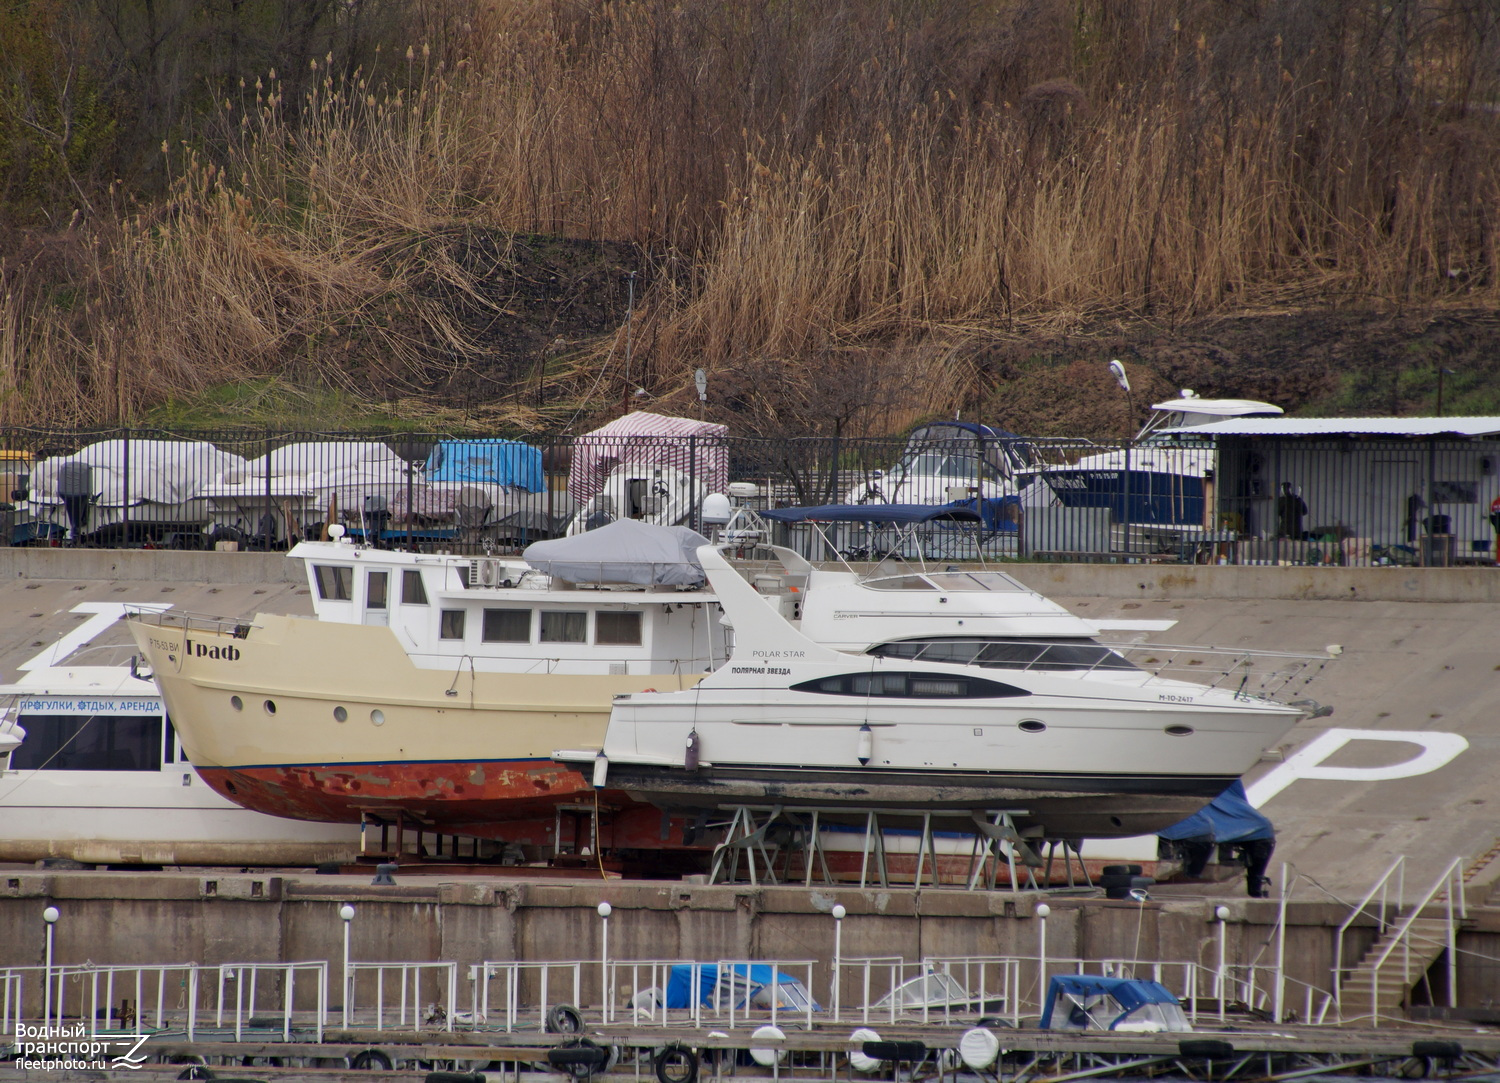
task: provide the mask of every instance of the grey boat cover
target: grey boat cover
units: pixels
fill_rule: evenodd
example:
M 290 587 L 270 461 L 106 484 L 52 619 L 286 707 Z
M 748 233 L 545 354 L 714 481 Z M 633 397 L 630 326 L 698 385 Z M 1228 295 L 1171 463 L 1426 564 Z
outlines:
M 612 583 L 645 586 L 700 586 L 707 578 L 695 555 L 698 548 L 710 544 L 709 540 L 690 528 L 678 526 L 657 526 L 625 519 L 570 537 L 537 542 L 527 547 L 521 555 L 533 568 L 556 578 L 577 583 Z

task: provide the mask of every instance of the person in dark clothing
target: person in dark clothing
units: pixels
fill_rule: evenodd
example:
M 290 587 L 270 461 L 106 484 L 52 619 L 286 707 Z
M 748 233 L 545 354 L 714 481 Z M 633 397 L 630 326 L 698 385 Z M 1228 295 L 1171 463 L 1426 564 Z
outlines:
M 1279 536 L 1286 538 L 1302 538 L 1304 534 L 1303 522 L 1308 510 L 1306 503 L 1293 489 L 1291 483 L 1282 481 L 1280 494 L 1277 499 L 1278 529 Z
M 1274 836 L 1244 840 L 1235 844 L 1235 849 L 1246 868 L 1247 896 L 1254 898 L 1268 898 L 1270 881 L 1265 875 L 1275 848 Z

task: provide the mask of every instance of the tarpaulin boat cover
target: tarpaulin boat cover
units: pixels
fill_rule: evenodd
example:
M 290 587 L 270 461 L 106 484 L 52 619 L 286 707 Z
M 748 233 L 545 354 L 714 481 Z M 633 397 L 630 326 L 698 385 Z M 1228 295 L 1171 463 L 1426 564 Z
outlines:
M 1275 832 L 1273 823 L 1250 804 L 1242 782 L 1237 780 L 1207 806 L 1191 816 L 1158 832 L 1159 837 L 1173 841 L 1211 837 L 1216 843 L 1232 843 L 1275 838 Z
M 523 489 L 529 492 L 541 492 L 544 487 L 542 453 L 539 449 L 514 440 L 491 439 L 487 440 L 447 440 L 439 442 L 433 449 L 427 461 L 425 475 L 428 482 L 447 482 L 493 484 Z
M 570 493 L 581 507 L 602 489 L 608 477 L 618 466 L 671 467 L 694 475 L 704 492 L 724 492 L 728 484 L 728 452 L 726 444 L 728 429 L 725 425 L 635 411 L 575 439 L 570 474 Z
M 666 1007 L 670 1009 L 692 1008 L 695 980 L 701 1005 L 711 1005 L 720 975 L 720 967 L 716 964 L 676 964 L 671 966 L 666 987 Z M 773 967 L 768 964 L 739 964 L 730 964 L 726 969 L 737 981 L 737 985 L 742 989 L 747 985 L 753 988 L 767 985 L 772 981 Z M 780 969 L 775 976 L 779 985 L 802 987 L 796 975 Z
M 1139 979 L 1127 979 L 1088 975 L 1063 975 L 1051 977 L 1044 1011 L 1039 1024 L 1042 1029 L 1050 1029 L 1054 1008 L 1064 996 L 1072 996 L 1081 1000 L 1099 996 L 1112 996 L 1126 1014 L 1143 1005 L 1155 1003 L 1179 1005 L 1177 997 L 1163 985 L 1154 981 Z
M 287 444 L 251 461 L 237 477 L 226 472 L 223 480 L 227 483 L 265 479 L 268 467 L 272 477 L 304 476 L 318 474 L 328 478 L 352 474 L 400 474 L 406 469 L 406 461 L 385 444 L 377 441 L 306 441 Z
M 971 499 L 941 504 L 842 504 L 771 509 L 761 513 L 765 518 L 786 523 L 797 523 L 806 521 L 911 524 L 948 521 L 973 523 L 981 522 L 986 530 L 1017 530 L 1020 514 L 1020 497 L 1009 495 L 1001 498 Z
M 707 578 L 696 556 L 697 549 L 711 543 L 691 528 L 655 526 L 632 520 L 620 520 L 574 536 L 533 543 L 523 551 L 523 559 L 538 571 L 570 582 L 629 584 L 643 586 L 700 586 Z
M 72 456 L 47 459 L 36 466 L 31 480 L 32 499 L 44 503 L 57 503 L 58 473 L 69 463 L 87 464 L 91 469 L 90 487 L 98 505 L 116 507 L 146 503 L 173 505 L 194 499 L 221 473 L 244 470 L 245 459 L 204 442 L 114 439 L 91 444 Z

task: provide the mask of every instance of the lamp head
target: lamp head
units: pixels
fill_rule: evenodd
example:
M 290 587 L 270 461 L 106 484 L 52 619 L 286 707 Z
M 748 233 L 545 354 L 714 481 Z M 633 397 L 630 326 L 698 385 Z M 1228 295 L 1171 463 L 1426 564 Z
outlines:
M 1230 915 L 1230 909 L 1226 906 L 1220 905 L 1214 911 L 1215 917 L 1221 922 L 1227 921 Z
M 607 919 L 612 912 L 612 906 L 608 901 L 603 901 L 598 904 L 597 910 L 601 918 Z
M 1128 393 L 1131 389 L 1127 374 L 1123 365 L 1119 360 L 1112 360 L 1108 365 L 1108 369 L 1122 389 Z
M 1035 909 L 1035 914 L 1038 918 L 1045 919 L 1050 915 L 1051 911 L 1050 906 L 1045 903 L 1040 903 Z
M 346 903 L 340 906 L 338 913 L 340 918 L 347 923 L 351 921 L 355 913 L 355 908 L 351 905 Z
M 841 904 L 837 904 L 832 908 L 831 913 L 835 920 L 841 921 L 846 915 L 847 909 Z
M 54 906 L 48 906 L 44 910 L 42 915 L 44 922 L 50 925 L 56 923 L 60 916 L 60 911 Z

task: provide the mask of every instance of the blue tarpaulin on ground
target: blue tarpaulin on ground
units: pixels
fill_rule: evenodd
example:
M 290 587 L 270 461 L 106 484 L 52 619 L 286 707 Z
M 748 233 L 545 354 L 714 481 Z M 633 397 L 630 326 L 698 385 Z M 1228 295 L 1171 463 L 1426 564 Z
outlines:
M 440 441 L 433 449 L 426 463 L 426 479 L 431 482 L 448 482 L 504 485 L 539 493 L 545 488 L 541 450 L 513 440 L 492 439 L 463 441 L 453 440 Z
M 1231 843 L 1275 838 L 1275 831 L 1273 823 L 1250 804 L 1242 782 L 1237 780 L 1207 806 L 1198 812 L 1158 832 L 1161 838 L 1173 841 L 1195 838 L 1212 838 L 1215 843 Z

